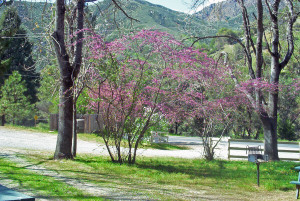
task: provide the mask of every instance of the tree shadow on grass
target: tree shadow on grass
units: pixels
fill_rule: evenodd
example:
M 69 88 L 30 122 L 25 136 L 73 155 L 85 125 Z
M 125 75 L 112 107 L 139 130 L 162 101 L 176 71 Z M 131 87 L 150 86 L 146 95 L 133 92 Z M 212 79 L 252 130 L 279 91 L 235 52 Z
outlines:
M 235 180 L 238 182 L 245 180 L 245 181 L 250 178 L 256 178 L 256 167 L 249 163 L 243 162 L 231 162 L 220 160 L 209 161 L 201 160 L 195 160 L 192 162 L 188 162 L 184 164 L 180 163 L 176 163 L 176 161 L 162 162 L 154 160 L 147 161 L 137 162 L 136 167 L 146 170 L 154 170 L 168 174 L 183 174 L 188 175 L 192 178 L 210 178 L 215 180 L 219 182 L 225 182 L 228 180 Z

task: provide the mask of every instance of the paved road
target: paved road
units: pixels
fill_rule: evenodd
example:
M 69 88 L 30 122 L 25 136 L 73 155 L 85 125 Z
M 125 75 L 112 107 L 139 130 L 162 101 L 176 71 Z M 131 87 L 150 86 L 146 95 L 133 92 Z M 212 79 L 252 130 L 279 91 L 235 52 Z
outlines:
M 170 144 L 181 145 L 201 145 L 202 143 L 201 138 L 199 137 L 191 137 L 175 136 L 169 136 L 169 142 Z
M 20 130 L 13 129 L 9 129 L 5 127 L 0 127 L 0 150 L 7 148 L 35 150 L 40 150 L 53 151 L 54 153 L 56 142 L 56 135 L 52 134 L 42 133 Z M 202 155 L 201 147 L 196 145 L 195 144 L 191 150 L 177 150 L 173 151 L 167 150 L 139 149 L 137 154 L 140 156 L 154 157 L 159 156 L 175 157 L 190 158 L 200 158 Z M 83 141 L 78 139 L 78 153 L 88 153 L 102 155 L 108 155 L 105 146 L 96 143 Z
M 9 129 L 5 127 L 0 127 L 0 149 L 10 148 L 19 149 L 40 150 L 53 151 L 54 153 L 56 142 L 56 135 L 52 134 L 42 133 L 20 130 L 13 129 Z M 203 148 L 200 137 L 189 137 L 173 136 L 169 136 L 169 141 L 171 144 L 184 145 L 191 147 L 189 150 L 163 150 L 143 149 L 139 149 L 137 154 L 140 156 L 154 157 L 165 156 L 170 157 L 193 158 L 203 158 Z M 108 155 L 105 146 L 90 142 L 78 140 L 78 153 L 88 153 L 100 155 Z M 218 145 L 215 150 L 216 158 L 228 159 L 228 139 L 224 138 Z M 261 145 L 263 148 L 263 144 L 259 143 L 255 143 L 235 142 L 230 145 L 236 147 L 256 146 Z M 280 153 L 278 157 L 287 158 L 292 157 L 299 158 L 299 153 Z M 287 145 L 280 145 L 278 150 L 283 149 L 300 150 L 298 145 Z M 246 151 L 231 151 L 231 154 L 236 155 L 246 155 Z
M 25 149 L 40 150 L 53 151 L 55 150 L 56 142 L 57 138 L 55 134 L 38 133 L 36 132 L 26 131 L 22 130 L 10 129 L 4 127 L 0 127 L 0 148 L 8 148 Z M 86 142 L 84 141 L 80 141 L 79 143 L 78 150 L 79 152 L 88 153 L 98 153 L 102 151 L 103 153 L 103 147 L 99 146 L 95 143 Z

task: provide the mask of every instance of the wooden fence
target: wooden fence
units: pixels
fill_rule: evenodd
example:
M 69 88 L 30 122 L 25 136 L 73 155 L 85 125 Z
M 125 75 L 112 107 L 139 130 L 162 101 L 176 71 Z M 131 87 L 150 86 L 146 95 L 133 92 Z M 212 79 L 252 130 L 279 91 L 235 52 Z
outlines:
M 153 143 L 168 143 L 168 138 L 169 140 L 168 136 L 169 132 L 151 131 L 150 142 Z
M 102 120 L 100 116 L 95 114 L 88 114 L 84 115 L 78 115 L 77 118 L 77 128 L 78 132 L 89 133 L 99 132 L 102 128 L 103 124 Z M 55 131 L 53 130 L 58 130 L 58 125 L 59 127 L 58 120 L 58 114 L 51 114 L 49 123 L 50 125 L 50 130 Z M 99 127 L 98 123 L 99 122 L 100 123 L 100 127 Z M 97 116 L 98 117 L 98 121 L 97 123 Z
M 228 142 L 228 160 L 235 159 L 247 159 L 248 157 L 247 153 L 246 152 L 247 146 L 251 147 L 252 146 L 259 146 L 261 147 L 260 151 L 264 151 L 264 141 L 256 140 L 237 140 L 229 139 Z M 278 148 L 279 156 L 280 160 L 293 161 L 300 161 L 300 144 L 297 142 L 278 142 Z

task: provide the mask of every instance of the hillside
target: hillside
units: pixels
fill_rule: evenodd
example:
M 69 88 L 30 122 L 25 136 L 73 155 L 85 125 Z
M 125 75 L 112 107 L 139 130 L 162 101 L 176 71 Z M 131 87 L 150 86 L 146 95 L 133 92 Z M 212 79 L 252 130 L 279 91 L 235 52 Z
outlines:
M 228 0 L 219 3 L 211 4 L 211 5 L 204 8 L 204 9 L 199 12 L 195 14 L 199 19 L 209 21 L 207 22 L 227 21 L 231 20 L 234 18 L 240 18 L 241 20 L 241 10 L 239 4 L 235 1 L 237 0 Z M 245 0 L 245 6 L 252 11 L 254 8 L 253 3 L 256 3 L 252 0 Z
M 53 4 L 49 3 L 36 2 L 16 1 L 12 4 L 17 10 L 19 15 L 22 20 L 22 25 L 26 30 L 28 34 L 35 33 L 42 33 L 45 27 L 46 29 L 48 24 L 48 27 L 52 19 L 52 8 Z M 4 5 L 0 10 L 0 15 L 6 7 Z
M 234 30 L 234 28 L 238 28 L 241 24 L 242 20 L 242 16 L 241 9 L 239 5 L 236 1 L 237 0 L 228 0 L 217 3 L 211 5 L 206 7 L 202 10 L 200 12 L 193 14 L 200 20 L 204 20 L 208 23 L 214 23 L 221 22 L 227 24 L 229 24 Z M 245 0 L 245 6 L 251 19 L 249 20 L 254 20 L 252 13 L 256 13 L 256 1 L 250 0 Z M 280 4 L 280 7 L 286 6 L 283 0 Z M 267 13 L 267 10 L 265 10 L 265 13 Z M 266 9 L 266 6 L 263 7 Z M 264 2 L 263 0 L 263 4 L 265 4 Z
M 129 1 L 125 0 L 121 1 L 121 5 L 125 12 L 131 17 L 139 21 L 132 21 L 125 16 L 121 11 L 116 9 L 112 4 L 110 0 L 105 0 L 101 2 L 88 4 L 85 9 L 89 11 L 89 15 L 87 15 L 88 23 L 93 24 L 96 29 L 97 30 L 104 34 L 110 34 L 114 32 L 118 29 L 125 30 L 137 30 L 150 28 L 168 32 L 178 37 L 185 35 L 194 35 L 201 36 L 214 34 L 222 27 L 232 27 L 232 24 L 226 22 L 219 23 L 210 19 L 213 14 L 212 10 L 206 17 L 204 14 L 190 15 L 172 10 L 162 6 L 153 4 L 143 0 L 133 0 Z M 38 34 L 51 31 L 53 26 L 54 18 L 54 9 L 53 4 L 49 3 L 20 1 L 15 1 L 14 5 L 17 9 L 19 14 L 22 19 L 23 24 L 29 35 L 34 33 Z M 208 13 L 210 7 L 202 11 Z M 6 8 L 5 7 L 0 8 L 0 13 Z
M 107 1 L 97 3 L 97 5 L 92 5 L 88 8 L 92 11 L 94 16 L 104 16 L 96 19 L 97 29 L 103 32 L 109 30 L 114 30 L 117 28 L 115 23 L 119 24 L 119 28 L 128 29 L 139 29 L 150 28 L 168 32 L 178 37 L 185 35 L 201 35 L 212 34 L 216 33 L 218 28 L 215 23 L 211 24 L 202 19 L 196 18 L 194 16 L 190 15 L 180 12 L 174 11 L 162 6 L 153 4 L 143 0 L 139 0 L 123 1 L 121 5 L 125 12 L 131 17 L 139 21 L 131 21 L 120 11 L 116 11 L 112 4 L 110 0 L 105 0 Z

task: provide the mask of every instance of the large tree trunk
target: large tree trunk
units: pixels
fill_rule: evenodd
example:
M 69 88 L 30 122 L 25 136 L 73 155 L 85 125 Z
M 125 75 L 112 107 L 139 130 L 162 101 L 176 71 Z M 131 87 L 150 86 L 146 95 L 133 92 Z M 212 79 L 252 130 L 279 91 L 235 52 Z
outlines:
M 278 91 L 272 92 L 270 94 L 277 94 L 277 98 L 271 98 L 272 95 L 270 95 L 269 104 L 269 114 L 263 108 L 263 101 L 262 94 L 260 89 L 256 89 L 256 107 L 259 108 L 259 114 L 263 125 L 265 142 L 264 145 L 265 149 L 265 153 L 269 156 L 270 160 L 279 160 L 278 154 L 277 137 L 277 123 Z M 262 77 L 263 57 L 262 49 L 263 37 L 264 30 L 263 19 L 263 7 L 262 0 L 257 0 L 257 33 L 256 56 L 256 78 L 260 79 Z M 274 60 L 275 54 L 272 57 L 271 71 L 270 75 L 271 75 L 270 83 L 277 84 L 279 80 L 279 59 L 277 56 Z M 277 21 L 272 23 L 272 27 L 274 35 L 273 36 L 273 42 L 272 46 L 273 48 L 273 52 L 278 52 L 278 42 L 279 36 L 277 24 L 278 25 Z
M 271 25 L 273 36 L 272 35 L 271 52 L 272 52 L 271 57 L 271 63 L 270 78 L 269 82 L 277 87 L 276 88 L 275 91 L 271 91 L 269 94 L 268 113 L 268 117 L 261 117 L 265 136 L 265 154 L 269 155 L 270 160 L 279 160 L 278 154 L 277 137 L 277 133 L 278 99 L 278 88 L 280 72 L 281 71 L 279 57 L 280 57 L 279 50 L 279 37 L 278 16 L 278 12 L 280 0 L 276 0 L 272 6 L 273 10 L 273 15 L 271 15 Z
M 59 118 L 59 127 L 57 140 L 56 149 L 54 156 L 55 159 L 68 159 L 73 158 L 72 151 L 72 140 L 73 118 L 73 88 L 74 82 L 77 77 L 80 70 L 82 59 L 82 44 L 83 32 L 79 31 L 76 35 L 77 35 L 75 48 L 75 54 L 73 58 L 73 64 L 70 63 L 70 58 L 68 54 L 67 47 L 65 40 L 65 13 L 66 9 L 64 0 L 57 0 L 56 5 L 56 29 L 52 36 L 56 54 L 61 76 L 60 77 L 61 86 L 60 89 L 60 95 Z M 83 30 L 83 18 L 84 0 L 77 0 L 77 30 Z
M 72 88 L 73 84 L 72 80 L 69 75 L 69 79 L 64 78 L 61 82 L 60 97 L 60 103 L 64 104 L 60 104 L 59 111 L 59 123 L 57 140 L 56 149 L 54 156 L 55 159 L 72 159 L 73 157 L 71 150 L 72 144 L 72 138 L 73 116 L 73 96 L 71 88 Z
M 268 155 L 270 160 L 279 160 L 278 152 L 277 137 L 277 119 L 273 119 L 266 117 L 261 117 L 262 121 L 263 128 L 264 132 L 264 140 L 265 138 L 264 147 L 264 154 Z
M 73 82 L 71 78 L 72 72 L 71 65 L 69 61 L 69 57 L 66 49 L 64 32 L 65 34 L 65 26 L 64 22 L 65 18 L 65 7 L 64 0 L 57 0 L 56 9 L 56 29 L 54 33 L 53 32 L 54 44 L 57 58 L 60 71 L 60 86 L 61 84 L 60 91 L 59 120 L 58 134 L 56 148 L 54 156 L 54 159 L 73 158 L 71 151 L 72 143 L 72 128 L 73 106 L 73 97 L 72 90 Z

